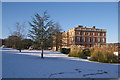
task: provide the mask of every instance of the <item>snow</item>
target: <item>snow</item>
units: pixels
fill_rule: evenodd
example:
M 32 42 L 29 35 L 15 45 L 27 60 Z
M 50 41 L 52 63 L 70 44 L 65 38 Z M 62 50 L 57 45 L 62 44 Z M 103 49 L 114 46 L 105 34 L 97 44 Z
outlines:
M 47 51 L 49 50 L 44 51 L 44 59 L 41 59 L 40 56 L 41 51 L 37 50 L 22 50 L 21 54 L 20 52 L 19 54 L 18 50 L 7 48 L 3 48 L 3 50 L 1 50 L 0 51 L 2 51 L 2 55 L 3 63 L 2 62 L 3 69 L 3 73 L 2 73 L 3 78 L 118 78 L 118 65 L 120 64 L 113 64 L 101 63 L 89 61 L 85 59 L 76 58 L 72 57 L 69 57 L 65 54 L 59 53 L 61 52 L 57 52 Z
M 114 53 L 117 57 L 119 55 L 118 52 L 114 52 Z

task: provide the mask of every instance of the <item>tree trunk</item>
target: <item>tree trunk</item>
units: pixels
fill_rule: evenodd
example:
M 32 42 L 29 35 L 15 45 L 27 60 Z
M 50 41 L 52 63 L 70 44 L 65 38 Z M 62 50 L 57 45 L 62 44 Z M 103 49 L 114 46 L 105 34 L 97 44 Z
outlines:
M 42 49 L 41 58 L 43 58 L 43 47 Z
M 56 35 L 56 51 L 58 51 L 58 40 Z
M 56 45 L 56 51 L 58 51 L 58 45 Z
M 19 52 L 21 52 L 21 49 L 19 49 Z

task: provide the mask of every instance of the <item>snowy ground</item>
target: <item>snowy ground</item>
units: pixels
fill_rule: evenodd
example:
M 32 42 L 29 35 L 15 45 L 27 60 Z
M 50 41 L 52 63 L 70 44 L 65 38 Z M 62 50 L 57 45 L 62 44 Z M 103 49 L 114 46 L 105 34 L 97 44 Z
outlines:
M 44 59 L 41 59 L 40 56 L 40 52 L 42 51 L 32 50 L 23 50 L 20 54 L 17 50 L 13 49 L 5 48 L 3 50 L 0 50 L 1 51 L 2 51 L 2 55 L 3 61 L 2 65 L 3 69 L 2 68 L 3 72 L 2 77 L 5 78 L 118 78 L 118 64 L 110 64 L 102 63 L 92 62 L 82 59 L 70 57 L 67 57 L 67 55 L 57 52 L 47 51 L 44 52 Z

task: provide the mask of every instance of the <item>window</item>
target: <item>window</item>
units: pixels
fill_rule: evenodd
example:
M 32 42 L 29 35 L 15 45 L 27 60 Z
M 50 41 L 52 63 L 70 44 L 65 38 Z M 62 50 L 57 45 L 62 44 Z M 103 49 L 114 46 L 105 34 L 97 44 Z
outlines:
M 86 42 L 89 42 L 90 40 L 91 39 L 87 37 L 86 40 Z
M 92 35 L 95 35 L 95 33 L 92 33 Z
M 105 33 L 103 33 L 103 36 L 105 36 Z
M 85 36 L 85 31 L 84 34 Z
M 84 35 L 84 32 L 81 32 L 81 35 Z
M 77 41 L 80 41 L 80 37 L 77 37 Z
M 98 36 L 100 36 L 100 33 L 98 33 Z
M 89 35 L 89 32 L 87 32 L 86 35 Z
M 102 37 L 103 36 L 106 34 L 102 33 Z
M 96 42 L 98 42 L 98 38 L 96 38 Z
M 97 38 L 97 41 L 100 42 L 100 38 Z
M 105 40 L 106 39 L 102 38 L 102 42 L 105 42 Z
M 82 38 L 82 42 L 84 42 L 84 38 Z
M 91 38 L 93 39 L 90 41 L 95 42 L 95 38 Z

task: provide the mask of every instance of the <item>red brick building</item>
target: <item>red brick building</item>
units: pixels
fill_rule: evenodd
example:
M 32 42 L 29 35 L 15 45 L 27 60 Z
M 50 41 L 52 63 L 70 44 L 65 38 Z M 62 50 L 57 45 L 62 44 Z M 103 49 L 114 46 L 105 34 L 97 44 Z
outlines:
M 64 37 L 62 37 L 62 40 L 63 43 L 65 43 L 67 44 L 61 47 L 70 47 L 72 45 L 81 45 L 87 47 L 91 47 L 97 44 L 101 45 L 105 45 L 106 43 L 106 30 L 102 29 L 98 29 L 94 26 L 91 28 L 87 28 L 79 25 L 79 26 L 68 30 L 68 32 L 65 32 L 61 33 L 64 34 L 62 36 L 64 35 Z
M 91 47 L 95 45 L 99 45 L 97 44 L 101 45 L 105 45 L 106 43 L 106 30 L 102 29 L 97 29 L 94 25 L 92 28 L 88 28 L 78 25 L 80 26 L 78 26 L 74 28 L 70 29 L 66 32 L 65 31 L 61 33 L 61 39 L 58 39 L 61 41 L 61 45 L 58 46 L 60 47 L 56 47 L 56 45 L 53 45 L 53 49 L 56 50 L 56 48 L 60 48 L 58 49 L 63 48 L 70 48 L 71 45 L 80 45 L 86 47 Z M 56 42 L 55 39 L 56 41 L 55 35 L 53 39 L 53 44 L 57 43 Z

